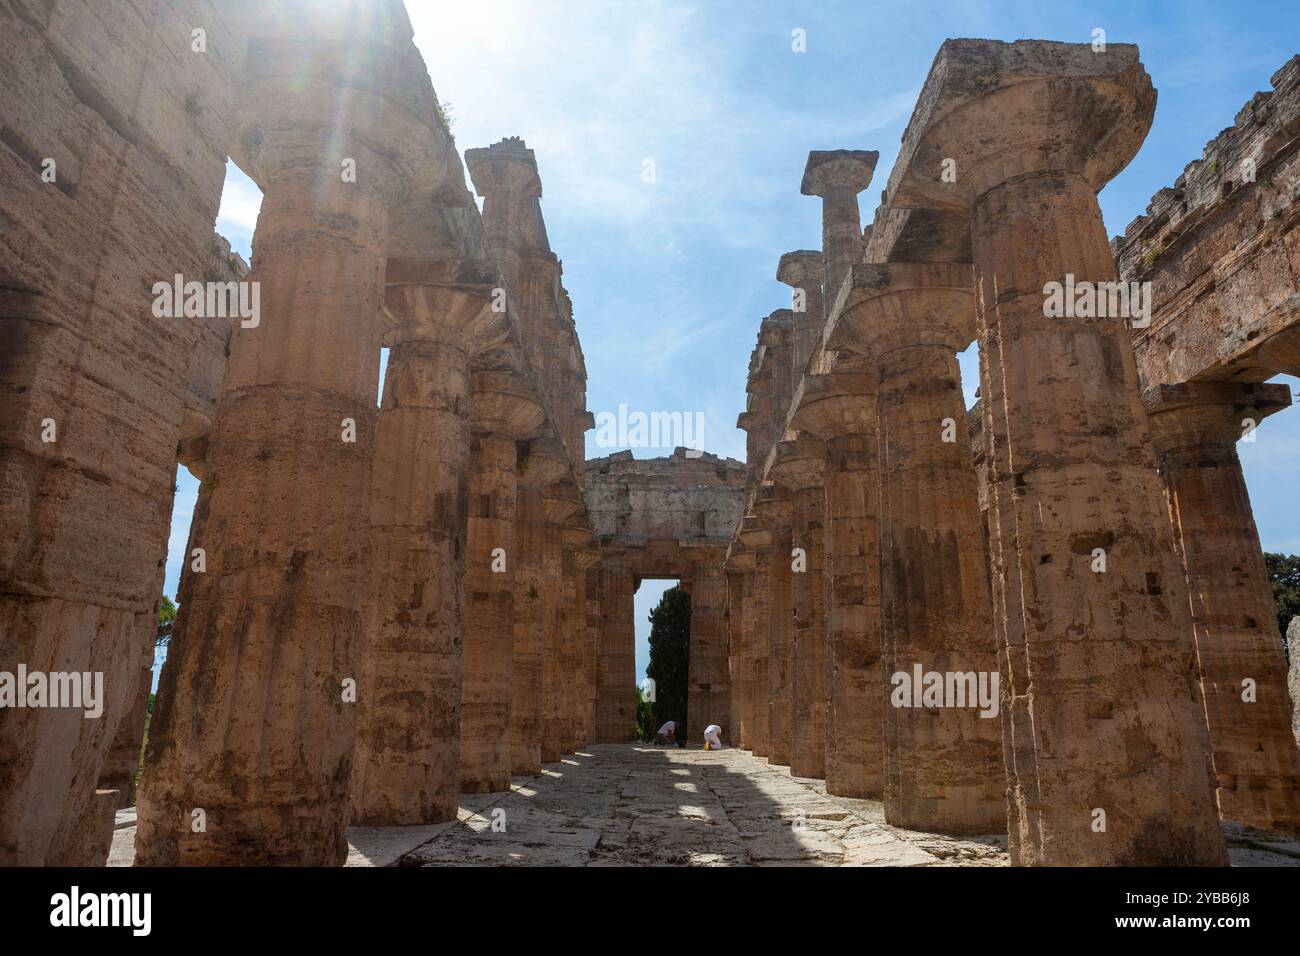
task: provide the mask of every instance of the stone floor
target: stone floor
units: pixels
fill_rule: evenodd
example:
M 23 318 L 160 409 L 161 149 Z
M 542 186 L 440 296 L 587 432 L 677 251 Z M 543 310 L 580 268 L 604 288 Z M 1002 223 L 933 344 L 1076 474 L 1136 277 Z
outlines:
M 828 797 L 821 781 L 791 777 L 787 768 L 772 765 L 744 751 L 659 748 L 628 745 L 595 745 L 546 769 L 540 777 L 515 779 L 513 791 L 478 809 L 401 859 L 401 865 L 690 865 L 915 866 L 938 865 L 1006 865 L 1005 838 L 995 836 L 965 840 L 900 830 L 885 825 L 880 802 Z
M 541 775 L 515 778 L 508 793 L 463 795 L 457 821 L 421 827 L 350 828 L 348 866 L 427 865 L 530 866 L 796 865 L 801 866 L 1000 866 L 1008 863 L 1004 836 L 960 838 L 902 830 L 885 824 L 881 802 L 827 796 L 822 781 L 792 777 L 788 769 L 739 750 L 710 751 L 630 745 L 598 745 L 546 767 Z M 1300 866 L 1300 841 L 1225 823 L 1234 866 Z M 122 810 L 109 866 L 131 865 L 134 813 Z

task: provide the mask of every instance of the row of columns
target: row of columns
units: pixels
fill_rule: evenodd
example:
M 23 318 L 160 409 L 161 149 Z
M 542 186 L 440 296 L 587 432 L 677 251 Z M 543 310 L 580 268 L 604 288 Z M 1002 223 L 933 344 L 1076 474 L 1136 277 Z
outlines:
M 739 742 L 798 774 L 826 777 L 828 792 L 882 798 L 888 823 L 913 829 L 960 833 L 1009 832 L 1013 861 L 1023 864 L 1223 864 L 1227 859 L 1218 816 L 1267 828 L 1296 830 L 1300 781 L 1271 594 L 1234 444 L 1265 416 L 1288 403 L 1285 386 L 1198 383 L 1141 391 L 1124 320 L 1045 316 L 1042 290 L 1051 281 L 1102 282 L 1116 278 L 1095 193 L 1135 150 L 1141 136 L 1106 141 L 1113 154 L 1080 162 L 1034 145 L 1066 137 L 1070 115 L 1033 98 L 1035 78 L 1009 94 L 972 82 L 962 119 L 927 119 L 894 175 L 886 202 L 965 216 L 972 260 L 863 263 L 861 233 L 844 197 L 867 186 L 874 163 L 851 151 L 811 154 L 803 192 L 824 195 L 824 291 L 801 299 L 828 303 L 820 335 L 799 335 L 799 311 L 792 342 L 776 342 L 766 319 L 751 367 L 749 406 L 740 423 L 749 432 L 751 506 L 728 555 Z M 1120 126 L 1146 130 L 1150 86 L 1132 48 L 1107 62 L 1127 86 L 1070 75 L 1076 93 L 1112 97 Z M 994 706 L 918 706 L 893 692 L 898 676 L 978 674 Z M 988 503 L 986 545 L 956 354 L 979 338 L 982 458 Z M 791 285 L 810 281 L 805 252 L 784 256 L 777 275 Z M 939 186 L 925 162 L 951 155 L 967 177 Z M 821 634 L 822 684 L 816 682 L 808 627 Z M 793 397 L 782 405 L 781 366 L 794 369 Z M 1029 129 L 997 125 L 1013 106 Z M 833 171 L 835 187 L 808 187 Z

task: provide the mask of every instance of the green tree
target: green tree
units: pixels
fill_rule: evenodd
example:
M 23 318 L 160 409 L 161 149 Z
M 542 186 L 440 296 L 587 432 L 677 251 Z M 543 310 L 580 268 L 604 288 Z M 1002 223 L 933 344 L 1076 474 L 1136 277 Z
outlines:
M 637 687 L 636 727 L 637 739 L 644 744 L 653 742 L 655 733 L 659 725 L 655 724 L 653 706 L 646 694 L 641 688 Z
M 689 595 L 679 586 L 665 591 L 659 603 L 650 613 L 651 633 L 649 639 L 650 658 L 646 673 L 655 683 L 655 700 L 652 707 L 655 730 L 668 720 L 676 720 L 679 740 L 684 738 L 687 725 L 687 700 L 691 606 Z
M 159 607 L 156 637 L 156 646 L 164 646 L 169 644 L 172 634 L 178 610 L 177 605 L 164 593 Z
M 1273 588 L 1276 605 L 1277 624 L 1284 640 L 1289 623 L 1293 617 L 1300 616 L 1300 556 L 1271 553 L 1264 553 L 1269 579 Z M 1294 651 L 1288 647 L 1288 654 Z

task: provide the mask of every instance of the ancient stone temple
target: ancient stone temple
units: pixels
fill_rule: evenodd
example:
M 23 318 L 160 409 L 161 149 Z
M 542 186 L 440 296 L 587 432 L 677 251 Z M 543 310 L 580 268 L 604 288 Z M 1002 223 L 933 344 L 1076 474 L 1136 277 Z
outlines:
M 1157 93 L 1135 46 L 949 39 L 937 51 L 874 214 L 864 223 L 859 197 L 876 178 L 879 152 L 863 148 L 809 150 L 798 192 L 820 202 L 822 248 L 773 253 L 765 268 L 790 294 L 753 322 L 749 367 L 733 369 L 745 462 L 684 446 L 663 457 L 587 456 L 588 371 L 573 303 L 542 212 L 545 157 L 516 136 L 462 151 L 453 138 L 401 0 L 0 3 L 0 676 L 94 675 L 102 712 L 0 702 L 0 865 L 101 865 L 120 852 L 137 865 L 343 865 L 364 834 L 443 824 L 446 843 L 467 814 L 561 783 L 624 820 L 642 800 L 651 831 L 703 820 L 707 862 L 785 860 L 793 811 L 837 824 L 871 806 L 884 820 L 840 825 L 842 862 L 935 862 L 914 835 L 1018 865 L 1225 865 L 1224 825 L 1300 833 L 1300 754 L 1275 606 L 1237 446 L 1292 403 L 1276 374 L 1300 375 L 1300 57 L 1293 58 L 1121 236 L 1107 240 L 1096 195 L 1136 156 L 1151 126 Z M 728 752 L 669 754 L 638 745 L 634 594 L 645 579 L 677 579 L 692 601 L 685 741 L 697 750 L 707 724 L 721 725 Z M 201 481 L 178 590 L 179 607 L 136 788 L 178 464 Z M 264 194 L 248 264 L 213 232 L 229 161 Z M 736 841 L 771 828 L 747 857 L 722 844 L 711 802 L 739 805 Z M 966 408 L 959 354 L 979 347 L 978 403 Z M 426 833 L 406 862 L 451 862 Z M 800 804 L 742 800 L 756 780 Z

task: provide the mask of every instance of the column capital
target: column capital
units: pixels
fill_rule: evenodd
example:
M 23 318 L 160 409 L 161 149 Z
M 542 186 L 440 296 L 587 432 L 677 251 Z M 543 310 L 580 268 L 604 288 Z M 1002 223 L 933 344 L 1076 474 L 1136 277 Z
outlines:
M 270 25 L 269 31 L 250 37 L 246 66 L 237 88 L 238 120 L 231 151 L 240 167 L 267 193 L 283 182 L 309 182 L 318 194 L 325 191 L 360 189 L 378 193 L 390 204 L 414 192 L 437 187 L 458 175 L 460 166 L 453 142 L 436 115 L 434 92 L 421 56 L 410 39 L 410 27 L 382 17 L 357 17 L 357 9 L 374 4 L 347 4 L 337 17 L 316 10 L 310 17 L 294 16 Z M 356 178 L 344 180 L 344 164 L 350 160 Z
M 480 369 L 472 372 L 469 414 L 471 426 L 475 431 L 497 434 L 518 441 L 530 439 L 540 434 L 546 418 L 545 410 L 534 390 L 512 370 Z
M 508 137 L 488 147 L 467 149 L 465 153 L 465 160 L 473 184 L 479 196 L 484 197 L 505 193 L 521 201 L 542 196 L 542 188 L 534 151 L 519 137 Z
M 1128 164 L 1147 135 L 1154 113 L 1156 95 L 1134 44 L 1108 44 L 1102 52 L 1089 45 L 1036 40 L 1004 41 L 951 38 L 943 43 L 920 94 L 886 193 L 887 204 L 894 208 L 929 207 L 967 212 L 988 190 L 1025 174 L 1056 172 L 1079 174 L 1096 192 Z
M 879 156 L 878 150 L 810 150 L 801 185 L 801 194 L 823 197 L 836 190 L 852 190 L 854 195 L 866 188 L 871 182 Z
M 827 348 L 876 357 L 889 351 L 913 345 L 939 345 L 960 353 L 975 339 L 976 325 L 972 265 L 965 263 L 900 263 L 854 264 L 828 320 L 824 338 Z
M 753 508 L 754 512 L 770 531 L 776 531 L 789 526 L 792 500 L 789 488 L 778 482 L 766 481 L 756 489 Z
M 771 534 L 769 529 L 765 526 L 756 513 L 751 513 L 744 516 L 737 536 L 746 549 L 746 553 L 752 554 L 771 545 Z
M 1233 445 L 1265 418 L 1290 406 L 1291 400 L 1289 386 L 1279 383 L 1192 382 L 1151 386 L 1143 390 L 1143 402 L 1147 409 L 1153 438 L 1160 454 L 1181 447 L 1210 444 Z
M 823 255 L 820 251 L 806 250 L 797 250 L 781 255 L 775 278 L 780 282 L 794 288 L 803 288 L 815 284 L 819 293 L 825 270 Z
M 777 442 L 769 459 L 767 471 L 774 480 L 794 491 L 822 487 L 825 453 L 824 443 L 816 438 L 802 436 L 795 440 L 785 440 Z
M 800 431 L 824 440 L 854 433 L 874 433 L 876 423 L 875 384 L 873 377 L 860 373 L 833 373 L 824 375 L 805 375 L 801 380 L 792 399 L 791 424 Z
M 575 483 L 568 480 L 561 480 L 546 487 L 543 491 L 543 505 L 547 522 L 563 526 L 583 511 L 584 507 L 580 493 Z
M 570 471 L 567 450 L 557 434 L 548 428 L 539 437 L 529 440 L 527 451 L 520 456 L 519 471 L 519 483 L 527 488 L 536 489 L 545 488 L 558 482 Z

